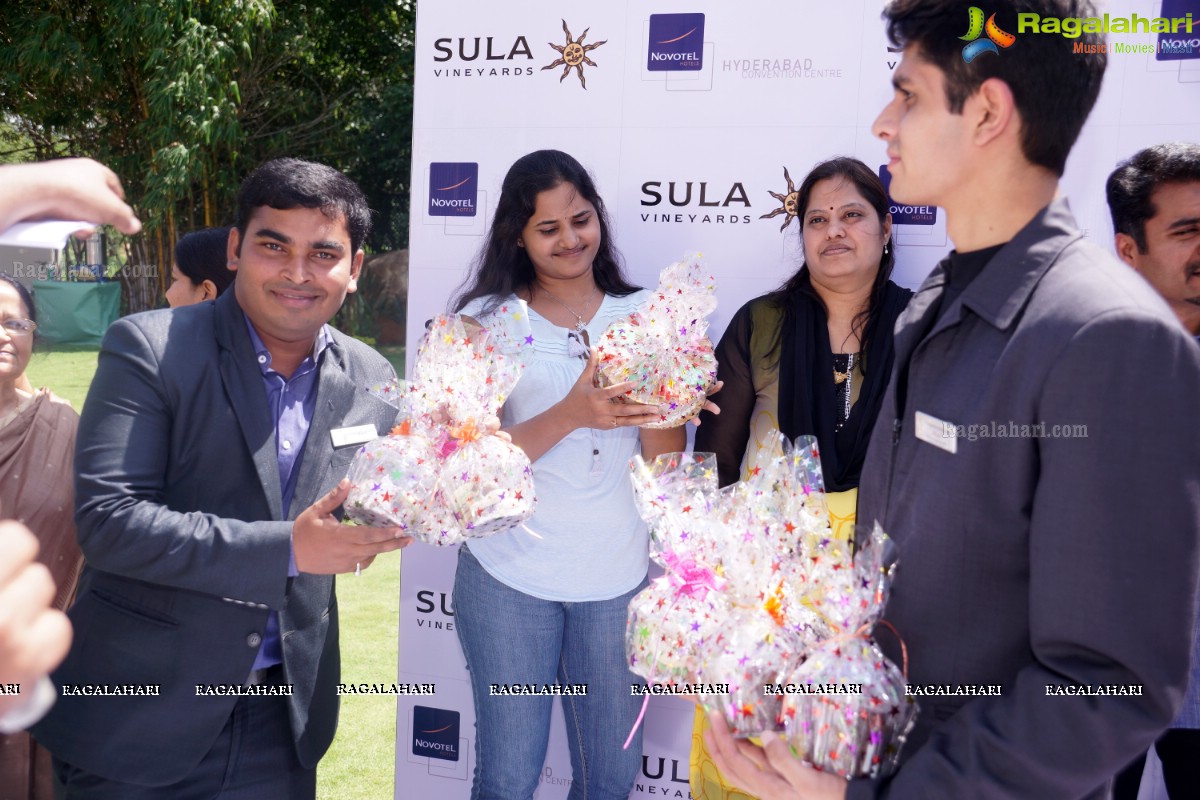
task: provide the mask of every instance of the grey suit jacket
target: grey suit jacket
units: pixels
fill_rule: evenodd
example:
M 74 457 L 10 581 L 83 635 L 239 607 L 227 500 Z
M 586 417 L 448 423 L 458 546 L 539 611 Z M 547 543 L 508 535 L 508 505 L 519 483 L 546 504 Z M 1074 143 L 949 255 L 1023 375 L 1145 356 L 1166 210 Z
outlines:
M 1102 795 L 1108 779 L 1148 746 L 1171 721 L 1186 686 L 1200 552 L 1200 431 L 1196 418 L 1200 386 L 1200 351 L 1154 291 L 1134 271 L 1082 237 L 1064 200 L 1045 207 L 986 267 L 935 323 L 932 314 L 946 278 L 940 265 L 928 278 L 896 327 L 896 368 L 910 361 L 907 397 L 897 397 L 895 374 L 876 425 L 861 482 L 858 515 L 860 531 L 877 519 L 898 544 L 899 565 L 886 615 L 907 644 L 911 685 L 1000 685 L 1001 697 L 938 696 L 921 698 L 921 715 L 893 780 L 852 782 L 850 798 L 1076 798 Z M 1076 686 L 1141 686 L 1141 696 L 1061 696 Z M 900 664 L 899 645 L 885 632 L 880 644 Z M 932 417 L 918 437 L 915 414 Z M 965 427 L 950 435 L 945 423 Z
M 366 346 L 335 331 L 320 363 L 315 410 L 300 464 L 291 508 L 283 510 L 272 415 L 242 312 L 231 289 L 216 301 L 170 311 L 147 312 L 119 320 L 107 331 L 80 425 L 75 463 L 78 536 L 87 564 L 71 616 L 76 635 L 69 656 L 53 676 L 56 684 L 158 684 L 160 696 L 63 697 L 33 732 L 56 756 L 84 770 L 116 780 L 151 785 L 175 783 L 195 767 L 217 737 L 237 698 L 197 696 L 197 684 L 242 684 L 250 673 L 271 608 L 279 611 L 285 681 L 295 686 L 289 710 L 300 763 L 313 766 L 331 743 L 336 725 L 339 670 L 336 601 L 332 576 L 287 576 L 292 519 L 345 476 L 355 445 L 335 449 L 329 432 L 340 427 L 372 424 L 382 434 L 395 422 L 395 410 L 362 389 L 395 376 L 386 360 Z

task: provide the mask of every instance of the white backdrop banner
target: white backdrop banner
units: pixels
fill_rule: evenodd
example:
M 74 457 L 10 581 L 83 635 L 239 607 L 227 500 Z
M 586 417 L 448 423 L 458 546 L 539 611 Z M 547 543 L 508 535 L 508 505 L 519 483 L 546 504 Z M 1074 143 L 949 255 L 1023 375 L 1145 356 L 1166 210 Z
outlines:
M 800 265 L 793 191 L 813 164 L 835 155 L 854 155 L 878 170 L 885 162 L 884 147 L 870 132 L 870 124 L 891 95 L 890 76 L 900 56 L 888 48 L 877 0 L 844 0 L 838 3 L 692 0 L 495 3 L 484 0 L 429 0 L 418 5 L 407 341 L 418 342 L 426 320 L 447 308 L 483 241 L 505 172 L 515 159 L 538 148 L 557 148 L 571 153 L 591 170 L 610 211 L 614 239 L 635 282 L 653 287 L 660 269 L 690 251 L 700 251 L 718 282 L 719 307 L 711 319 L 714 342 L 740 304 L 778 285 Z M 1171 140 L 1200 140 L 1200 4 L 1195 0 L 1138 0 L 1097 4 L 1113 17 L 1195 16 L 1195 34 L 1166 37 L 1153 33 L 1110 34 L 1109 42 L 1152 46 L 1153 52 L 1111 52 L 1101 97 L 1068 162 L 1062 187 L 1088 236 L 1111 248 L 1112 232 L 1102 186 L 1115 164 L 1146 145 Z M 473 767 L 474 723 L 472 696 L 454 625 L 452 591 L 456 552 L 414 544 L 403 557 L 399 681 L 437 684 L 434 696 L 401 698 L 397 709 L 396 798 L 468 798 Z M 686 798 L 692 708 L 685 702 L 655 698 L 647 714 L 643 766 L 631 797 Z M 915 288 L 950 247 L 942 209 L 895 206 L 896 282 Z M 537 799 L 557 800 L 568 795 L 571 774 L 561 714 L 557 713 Z

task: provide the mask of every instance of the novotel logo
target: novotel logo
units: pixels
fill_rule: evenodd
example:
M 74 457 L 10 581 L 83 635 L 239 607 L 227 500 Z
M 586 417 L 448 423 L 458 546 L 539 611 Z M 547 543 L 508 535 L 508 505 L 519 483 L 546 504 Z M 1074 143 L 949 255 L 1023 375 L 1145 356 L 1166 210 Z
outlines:
M 937 216 L 937 206 L 924 206 L 902 205 L 893 200 L 890 194 L 890 187 L 891 175 L 886 166 L 882 164 L 877 171 L 888 195 L 889 209 L 893 224 L 932 226 L 936 224 Z
M 473 217 L 477 214 L 476 197 L 478 189 L 478 162 L 435 162 L 430 164 L 429 202 L 428 211 L 429 216 L 448 216 Z
M 413 755 L 453 761 L 459 761 L 460 715 L 458 711 L 415 705 L 413 709 L 413 726 L 412 751 Z
M 1195 8 L 1195 0 L 1162 0 L 1161 18 L 1172 18 L 1172 33 L 1159 33 L 1156 60 L 1163 61 L 1200 59 L 1200 38 L 1193 34 L 1200 31 L 1200 21 L 1193 22 L 1191 13 Z M 1186 31 L 1178 30 L 1182 26 Z
M 680 13 L 675 14 L 652 14 L 650 18 L 647 69 L 651 71 L 697 71 L 703 69 L 704 13 Z

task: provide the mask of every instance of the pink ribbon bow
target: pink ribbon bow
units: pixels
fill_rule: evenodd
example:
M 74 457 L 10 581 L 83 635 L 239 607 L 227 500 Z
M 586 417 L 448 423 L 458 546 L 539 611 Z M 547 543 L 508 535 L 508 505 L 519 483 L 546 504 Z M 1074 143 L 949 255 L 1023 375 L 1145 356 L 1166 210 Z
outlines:
M 701 565 L 692 556 L 680 556 L 674 553 L 668 553 L 663 556 L 668 573 L 668 580 L 678 596 L 686 596 L 700 600 L 704 600 L 710 590 L 721 591 L 724 587 L 725 581 L 717 576 L 712 570 Z

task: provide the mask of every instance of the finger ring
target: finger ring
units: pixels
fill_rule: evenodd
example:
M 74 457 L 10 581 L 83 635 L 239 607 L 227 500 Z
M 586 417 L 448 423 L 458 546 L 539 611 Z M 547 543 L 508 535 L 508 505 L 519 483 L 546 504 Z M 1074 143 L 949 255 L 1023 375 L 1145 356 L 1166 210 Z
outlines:
M 612 421 L 612 427 L 616 428 L 617 424 L 617 418 L 613 417 L 611 423 Z

